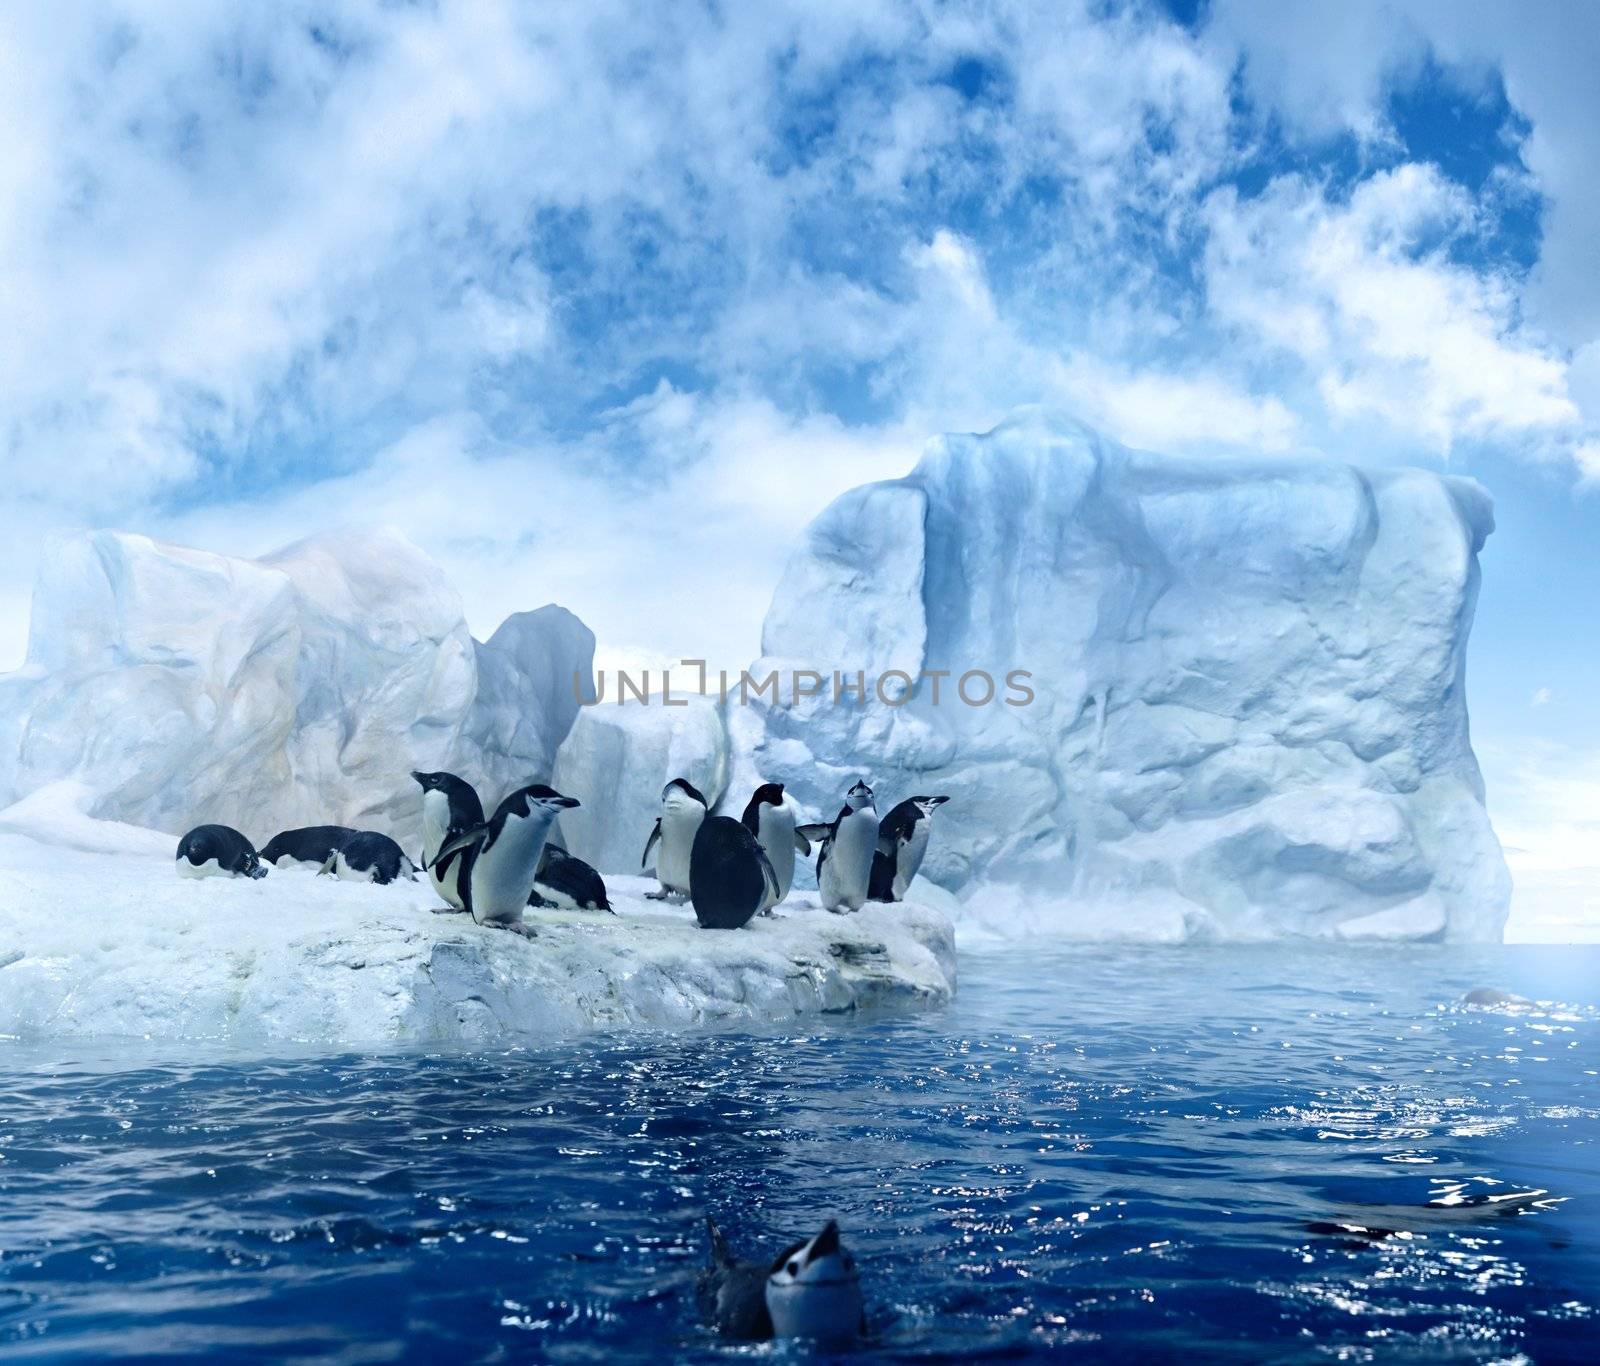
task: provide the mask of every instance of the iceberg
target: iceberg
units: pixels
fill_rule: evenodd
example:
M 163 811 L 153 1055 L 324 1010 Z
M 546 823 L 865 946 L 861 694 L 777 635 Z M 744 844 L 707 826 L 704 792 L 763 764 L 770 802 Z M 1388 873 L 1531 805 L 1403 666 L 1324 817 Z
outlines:
M 46 558 L 36 583 L 26 665 L 0 680 L 0 803 L 16 802 L 45 785 L 72 781 L 93 795 L 89 815 L 175 833 L 208 820 L 233 825 L 261 844 L 280 829 L 327 822 L 377 828 L 415 847 L 421 813 L 410 770 L 450 769 L 493 793 L 548 774 L 577 709 L 571 679 L 591 673 L 595 638 L 577 618 L 555 605 L 510 617 L 485 645 L 472 640 L 458 595 L 435 564 L 396 531 L 378 530 L 321 535 L 255 561 L 161 544 L 142 536 L 102 531 L 61 542 Z
M 847 491 L 807 528 L 775 591 L 753 675 L 807 669 L 851 684 L 864 672 L 869 696 L 765 697 L 732 727 L 746 735 L 741 761 L 829 815 L 855 775 L 870 778 L 881 808 L 911 793 L 945 793 L 923 874 L 961 897 L 963 932 L 1172 939 L 1283 937 L 1498 940 L 1511 890 L 1470 741 L 1465 689 L 1466 646 L 1479 585 L 1478 553 L 1493 526 L 1491 499 L 1475 482 L 1409 469 L 1363 469 L 1321 458 L 1182 460 L 1129 450 L 1074 422 L 1029 409 L 986 435 L 936 439 L 910 476 Z M 921 682 L 898 706 L 873 696 L 873 680 L 896 670 Z
M 532 1042 L 606 1030 L 730 1024 L 781 1025 L 826 1014 L 925 1008 L 949 1001 L 956 985 L 952 926 L 937 909 L 908 904 L 851 917 L 832 916 L 804 899 L 739 931 L 701 931 L 688 908 L 662 908 L 643 899 L 647 879 L 611 879 L 616 914 L 529 910 L 533 940 L 473 924 L 466 915 L 434 913 L 439 902 L 424 880 L 380 886 L 345 882 L 301 868 L 274 871 L 262 879 L 180 879 L 172 869 L 172 850 L 136 852 L 124 825 L 91 837 L 74 821 L 73 848 L 50 842 L 75 792 L 61 786 L 52 800 L 0 815 L 0 1036 L 26 1041 L 78 1038 L 217 1041 L 252 1048 L 291 1043 L 331 1047 Z

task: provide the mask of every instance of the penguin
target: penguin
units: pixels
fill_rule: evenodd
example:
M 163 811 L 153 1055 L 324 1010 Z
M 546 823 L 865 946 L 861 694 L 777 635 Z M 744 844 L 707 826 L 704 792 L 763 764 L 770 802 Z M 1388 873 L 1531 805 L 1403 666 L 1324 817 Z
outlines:
M 176 865 L 179 875 L 199 878 L 213 876 L 241 876 L 258 879 L 267 875 L 268 869 L 249 840 L 234 828 L 216 824 L 205 824 L 191 830 L 180 839 L 176 855 Z
M 774 902 L 762 907 L 762 914 L 770 911 L 771 905 L 786 899 L 792 885 L 796 853 L 809 855 L 810 843 L 798 830 L 798 812 L 793 802 L 786 800 L 782 783 L 766 783 L 756 789 L 743 813 L 742 824 L 754 835 L 766 854 L 777 879 L 778 892 Z
M 766 1282 L 765 1299 L 776 1338 L 806 1338 L 824 1347 L 845 1347 L 864 1334 L 864 1306 L 854 1259 L 842 1247 L 837 1222 L 830 1220 L 814 1238 L 794 1245 L 776 1260 Z
M 291 829 L 275 835 L 260 852 L 259 857 L 264 864 L 280 869 L 293 864 L 305 864 L 321 868 L 357 831 L 349 827 L 325 825 Z
M 878 839 L 878 821 L 874 807 L 872 790 L 862 779 L 847 792 L 846 803 L 833 822 L 807 825 L 800 828 L 800 833 L 808 839 L 822 842 L 817 861 L 819 897 L 825 909 L 839 913 L 859 910 L 867 899 L 873 859 Z
M 551 906 L 564 909 L 595 910 L 615 913 L 608 900 L 606 888 L 602 877 L 593 867 L 554 844 L 553 837 L 545 845 L 528 903 L 534 907 Z
M 327 856 L 320 873 L 335 873 L 340 880 L 362 881 L 385 885 L 401 879 L 415 880 L 416 867 L 397 842 L 388 836 L 372 831 L 352 831 L 349 839 Z
M 792 1245 L 770 1265 L 735 1257 L 714 1221 L 706 1219 L 711 1246 L 711 1262 L 697 1280 L 697 1300 L 702 1315 L 719 1335 L 742 1340 L 769 1340 L 776 1337 L 808 1338 L 825 1347 L 846 1347 L 865 1334 L 863 1301 L 854 1259 L 842 1247 L 837 1223 L 831 1220 L 815 1238 Z
M 433 867 L 445 866 L 452 857 L 460 854 L 463 864 L 458 880 L 466 909 L 479 925 L 493 925 L 533 937 L 532 928 L 522 925 L 521 916 L 534 888 L 539 863 L 550 829 L 561 811 L 580 807 L 578 800 L 558 793 L 547 785 L 538 783 L 519 788 L 504 798 L 489 821 L 468 829 L 446 841 L 435 856 Z
M 684 778 L 674 778 L 662 791 L 662 813 L 657 819 L 647 842 L 641 861 L 641 870 L 648 865 L 652 848 L 659 844 L 656 856 L 656 870 L 661 889 L 645 895 L 652 900 L 674 899 L 680 902 L 690 894 L 689 877 L 690 854 L 696 834 L 707 813 L 707 802 L 702 793 Z
M 906 891 L 922 864 L 927 849 L 933 812 L 950 799 L 946 795 L 933 796 L 915 796 L 899 802 L 879 824 L 877 845 L 873 860 L 869 893 L 871 901 L 902 902 Z
M 701 823 L 695 835 L 690 858 L 690 892 L 696 919 L 702 928 L 736 929 L 745 925 L 762 908 L 776 902 L 779 882 L 756 837 L 740 822 L 725 816 L 709 816 Z
M 483 824 L 485 817 L 481 800 L 471 784 L 451 773 L 413 771 L 411 775 L 423 790 L 423 863 L 436 893 L 454 910 L 466 910 L 465 899 L 458 882 L 463 861 L 459 854 L 436 868 L 435 860 L 442 845 L 467 830 Z

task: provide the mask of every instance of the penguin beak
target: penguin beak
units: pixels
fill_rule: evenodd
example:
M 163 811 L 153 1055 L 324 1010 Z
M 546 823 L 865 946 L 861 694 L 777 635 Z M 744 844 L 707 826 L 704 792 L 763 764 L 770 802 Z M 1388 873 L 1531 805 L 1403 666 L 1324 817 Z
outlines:
M 415 782 L 422 786 L 426 787 L 426 777 L 421 771 L 412 771 L 410 775 Z
M 830 1220 L 814 1242 L 807 1258 L 808 1262 L 818 1258 L 838 1254 L 840 1246 L 840 1232 L 836 1221 Z
M 575 798 L 563 796 L 553 799 L 554 804 L 564 809 L 573 809 L 581 807 L 581 802 Z
M 938 806 L 946 803 L 951 799 L 945 795 L 939 795 L 931 798 L 931 805 Z

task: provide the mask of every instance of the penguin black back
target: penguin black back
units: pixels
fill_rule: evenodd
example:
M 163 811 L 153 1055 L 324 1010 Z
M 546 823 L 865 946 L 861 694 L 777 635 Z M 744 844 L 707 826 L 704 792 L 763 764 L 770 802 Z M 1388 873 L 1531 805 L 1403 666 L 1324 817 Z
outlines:
M 275 835 L 260 852 L 260 858 L 265 863 L 275 866 L 285 857 L 301 863 L 313 864 L 320 867 L 358 832 L 352 828 L 335 825 L 321 825 L 291 829 Z
M 696 833 L 690 857 L 690 897 L 699 923 L 703 928 L 736 929 L 748 923 L 769 895 L 776 900 L 778 883 L 769 861 L 755 837 L 741 822 L 725 816 L 707 816 Z

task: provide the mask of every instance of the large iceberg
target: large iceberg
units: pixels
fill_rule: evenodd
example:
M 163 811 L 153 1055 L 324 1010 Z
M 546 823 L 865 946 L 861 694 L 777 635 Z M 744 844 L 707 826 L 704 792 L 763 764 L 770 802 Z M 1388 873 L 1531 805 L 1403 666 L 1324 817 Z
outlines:
M 908 478 L 863 486 L 840 497 L 810 525 L 775 591 L 753 676 L 813 669 L 831 682 L 820 697 L 756 699 L 756 719 L 737 718 L 751 766 L 830 815 L 852 778 L 867 774 L 884 804 L 913 793 L 948 793 L 923 872 L 963 896 L 965 923 L 997 932 L 1170 939 L 1295 937 L 1498 939 L 1509 903 L 1509 875 L 1484 808 L 1482 779 L 1469 740 L 1464 657 L 1479 584 L 1478 553 L 1493 524 L 1491 500 L 1475 482 L 1407 469 L 1365 470 L 1324 459 L 1179 460 L 1128 450 L 1075 423 L 1028 411 L 986 435 L 937 439 Z M 896 670 L 922 682 L 907 702 L 886 706 L 872 684 Z M 996 680 L 993 701 L 969 706 L 957 682 L 976 669 Z M 831 687 L 835 671 L 846 685 L 866 674 L 867 703 Z M 930 672 L 949 671 L 935 704 Z M 974 676 L 965 696 L 981 699 L 986 686 Z
M 20 799 L 47 784 L 71 780 L 93 794 L 92 816 L 175 832 L 208 820 L 234 825 L 261 844 L 279 829 L 328 821 L 379 828 L 414 846 L 420 829 L 420 803 L 409 770 L 450 768 L 494 794 L 549 772 L 578 707 L 571 680 L 591 673 L 595 638 L 577 618 L 555 605 L 510 617 L 485 645 L 472 640 L 458 595 L 435 564 L 396 531 L 380 530 L 322 535 L 256 561 L 160 544 L 142 536 L 100 531 L 60 543 L 46 558 L 36 584 L 26 666 L 0 680 L 0 806 Z

